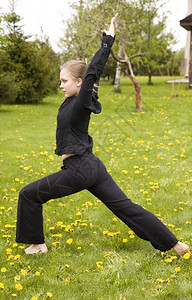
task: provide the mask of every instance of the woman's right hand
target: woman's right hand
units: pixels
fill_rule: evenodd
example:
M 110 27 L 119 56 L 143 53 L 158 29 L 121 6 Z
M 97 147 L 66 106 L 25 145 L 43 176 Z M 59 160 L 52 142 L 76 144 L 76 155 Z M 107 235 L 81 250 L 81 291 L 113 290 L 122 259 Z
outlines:
M 116 13 L 114 17 L 111 19 L 111 23 L 110 26 L 107 24 L 105 24 L 106 30 L 103 30 L 103 34 L 104 33 L 107 35 L 111 35 L 113 38 L 115 35 L 117 27 L 117 23 L 118 13 Z

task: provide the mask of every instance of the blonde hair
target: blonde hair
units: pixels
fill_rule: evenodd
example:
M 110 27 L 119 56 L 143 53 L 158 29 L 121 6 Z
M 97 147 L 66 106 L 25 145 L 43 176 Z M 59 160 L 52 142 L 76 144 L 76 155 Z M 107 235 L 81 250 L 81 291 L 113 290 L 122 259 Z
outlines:
M 65 69 L 66 69 L 70 72 L 71 76 L 75 79 L 81 78 L 83 81 L 83 79 L 85 75 L 87 70 L 87 66 L 85 62 L 84 61 L 76 60 L 72 60 L 65 63 L 60 66 L 60 70 Z

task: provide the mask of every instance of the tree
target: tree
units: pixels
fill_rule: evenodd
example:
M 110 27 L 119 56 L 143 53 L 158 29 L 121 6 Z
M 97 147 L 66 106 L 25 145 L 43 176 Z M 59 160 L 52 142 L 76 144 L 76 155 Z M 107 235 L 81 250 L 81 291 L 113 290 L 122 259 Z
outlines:
M 75 58 L 85 59 L 86 57 L 90 59 L 95 51 L 98 47 L 98 30 L 104 27 L 103 21 L 105 21 L 117 12 L 120 14 L 118 33 L 116 37 L 116 42 L 113 48 L 113 52 L 115 53 L 119 52 L 119 55 L 112 55 L 119 62 L 124 64 L 131 80 L 135 87 L 136 97 L 136 106 L 138 110 L 142 110 L 141 99 L 141 88 L 135 77 L 131 63 L 133 59 L 137 64 L 142 63 L 142 59 L 147 53 L 154 52 L 154 49 L 159 47 L 160 43 L 152 43 L 155 36 L 157 42 L 160 38 L 165 47 L 167 37 L 161 31 L 157 31 L 158 26 L 160 23 L 165 24 L 165 18 L 161 20 L 161 17 L 158 12 L 160 7 L 163 5 L 164 0 L 115 0 L 106 0 L 100 1 L 88 0 L 84 1 L 80 0 L 74 9 L 75 12 L 73 17 L 67 22 L 68 27 L 65 31 L 65 36 L 61 41 L 64 51 L 64 58 L 68 59 L 71 55 Z M 148 61 L 149 67 L 152 60 L 150 56 Z M 103 20 L 103 16 L 105 16 L 105 20 Z M 117 66 L 120 70 L 120 65 Z
M 11 103 L 38 103 L 49 93 L 57 91 L 58 84 L 59 64 L 59 60 L 50 45 L 49 41 L 46 37 L 42 40 L 28 41 L 29 36 L 25 36 L 20 25 L 21 18 L 14 11 L 12 6 L 11 12 L 3 17 L 5 24 L 4 29 L 3 42 L 0 48 L 1 55 L 0 60 L 0 103 L 6 102 Z

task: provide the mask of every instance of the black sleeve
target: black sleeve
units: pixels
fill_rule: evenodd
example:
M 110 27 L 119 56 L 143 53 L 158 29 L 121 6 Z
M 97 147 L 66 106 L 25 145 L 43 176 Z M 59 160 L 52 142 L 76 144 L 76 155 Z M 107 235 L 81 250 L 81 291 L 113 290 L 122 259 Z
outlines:
M 95 113 L 99 113 L 96 111 L 99 110 L 99 102 L 94 104 L 93 101 L 93 89 L 94 83 L 98 83 L 101 76 L 103 72 L 104 67 L 107 61 L 112 46 L 115 38 L 109 35 L 104 34 L 102 38 L 102 42 L 101 47 L 96 53 L 93 58 L 89 66 L 85 76 L 78 96 L 77 97 L 77 104 L 86 108 Z

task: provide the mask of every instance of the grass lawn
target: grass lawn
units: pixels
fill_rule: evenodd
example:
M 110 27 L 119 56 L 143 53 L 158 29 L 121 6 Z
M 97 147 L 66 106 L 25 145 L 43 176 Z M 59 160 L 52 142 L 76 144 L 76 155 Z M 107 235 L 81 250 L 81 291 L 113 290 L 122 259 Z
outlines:
M 154 249 L 151 244 L 140 239 L 105 207 L 101 202 L 86 191 L 60 199 L 50 201 L 44 205 L 44 230 L 49 253 L 32 256 L 24 253 L 24 245 L 15 243 L 15 230 L 18 195 L 19 191 L 24 185 L 56 171 L 61 167 L 59 158 L 54 154 L 56 119 L 58 109 L 64 97 L 60 91 L 59 94 L 48 97 L 40 105 L 1 105 L 0 110 L 0 121 L 1 125 L 0 138 L 0 226 L 1 232 L 0 255 L 0 299 L 46 300 L 50 298 L 60 300 L 96 300 L 185 299 L 192 299 L 192 264 L 191 259 L 176 257 L 174 250 L 164 254 Z M 122 78 L 121 83 L 122 94 L 113 94 L 113 86 L 107 83 L 101 83 L 99 95 L 103 106 L 102 115 L 92 115 L 90 123 L 90 133 L 94 140 L 94 152 L 102 160 L 113 177 L 129 198 L 156 214 L 180 240 L 192 244 L 192 202 L 191 198 L 192 170 L 192 94 L 183 83 L 180 87 L 178 97 L 173 97 L 172 85 L 164 83 L 167 78 L 153 78 L 154 85 L 148 86 L 146 77 L 138 78 L 142 88 L 143 111 L 139 113 L 135 108 L 135 99 L 133 87 L 127 78 Z

